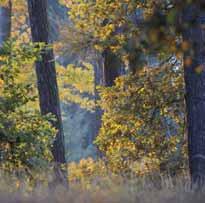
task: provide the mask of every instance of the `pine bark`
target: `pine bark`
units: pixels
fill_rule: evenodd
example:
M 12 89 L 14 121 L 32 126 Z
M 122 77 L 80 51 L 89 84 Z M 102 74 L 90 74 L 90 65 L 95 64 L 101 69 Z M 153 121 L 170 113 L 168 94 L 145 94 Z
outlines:
M 193 3 L 193 5 L 190 5 L 184 9 L 182 17 L 183 34 L 183 38 L 184 42 L 189 44 L 189 49 L 185 51 L 184 58 L 184 69 L 186 90 L 185 99 L 186 97 L 187 114 L 188 142 L 189 160 L 189 164 L 192 184 L 197 186 L 201 188 L 205 183 L 205 45 L 205 13 L 199 4 Z
M 66 163 L 65 157 L 64 138 L 61 115 L 58 87 L 57 83 L 55 66 L 53 50 L 52 48 L 46 48 L 42 50 L 41 56 L 41 60 L 36 62 L 36 67 L 37 81 L 41 113 L 44 115 L 50 113 L 56 117 L 56 121 L 52 122 L 52 124 L 58 131 L 56 138 L 54 142 L 52 151 L 55 163 Z M 49 41 L 49 30 L 47 9 L 48 7 L 47 0 L 28 0 L 28 7 L 30 22 L 32 36 L 33 42 L 42 42 L 50 46 L 51 44 Z

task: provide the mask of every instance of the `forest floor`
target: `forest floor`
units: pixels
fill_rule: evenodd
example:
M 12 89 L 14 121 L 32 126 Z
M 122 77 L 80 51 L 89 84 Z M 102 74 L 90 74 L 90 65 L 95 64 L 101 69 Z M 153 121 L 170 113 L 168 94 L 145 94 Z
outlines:
M 100 184 L 96 183 L 91 185 L 73 184 L 71 185 L 69 190 L 61 186 L 56 187 L 56 189 L 51 192 L 41 187 L 37 188 L 34 192 L 26 192 L 20 191 L 13 193 L 6 191 L 2 191 L 0 194 L 0 203 L 205 203 L 205 193 L 201 192 L 195 193 L 191 190 L 188 181 L 183 179 L 175 179 L 175 181 L 168 178 L 163 180 L 159 185 L 158 181 L 153 182 L 141 181 L 132 180 L 132 181 L 122 183 L 114 183 Z

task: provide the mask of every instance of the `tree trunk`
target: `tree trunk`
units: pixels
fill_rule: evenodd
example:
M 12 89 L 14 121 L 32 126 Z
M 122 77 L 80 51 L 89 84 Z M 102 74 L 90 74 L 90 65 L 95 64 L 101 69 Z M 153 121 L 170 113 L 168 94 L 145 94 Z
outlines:
M 109 49 L 105 50 L 103 54 L 104 58 L 103 75 L 103 86 L 107 86 L 108 87 L 114 85 L 114 83 L 115 79 L 121 75 L 122 75 L 122 71 L 121 70 L 122 64 L 118 56 L 117 56 L 109 50 L 107 50 Z
M 189 49 L 185 52 L 184 57 L 184 64 L 186 92 L 187 117 L 188 139 L 189 163 L 192 184 L 200 188 L 204 186 L 205 180 L 205 45 L 204 47 L 205 39 L 205 14 L 204 10 L 200 8 L 200 5 L 193 3 L 195 5 L 191 5 L 184 9 L 182 17 L 182 26 L 184 26 L 183 34 L 183 38 L 184 42 L 189 44 Z
M 65 157 L 64 140 L 64 136 L 63 132 L 61 115 L 59 98 L 55 66 L 54 57 L 52 48 L 47 48 L 42 50 L 41 58 L 42 59 L 36 62 L 36 70 L 38 86 L 38 89 L 40 104 L 41 113 L 44 115 L 50 113 L 51 113 L 56 117 L 56 121 L 51 123 L 58 131 L 56 138 L 53 145 L 52 151 L 55 163 L 66 163 Z M 47 46 L 49 43 L 49 31 L 48 27 L 47 4 L 47 0 L 28 0 L 28 9 L 29 13 L 31 30 L 33 42 L 44 42 Z
M 11 0 L 10 2 L 9 0 L 8 5 L 4 6 L 6 7 L 2 6 L 0 8 L 0 47 L 2 47 L 4 42 L 10 37 L 11 29 Z
M 98 134 L 101 127 L 102 118 L 103 112 L 101 108 L 97 105 L 97 101 L 99 100 L 99 94 L 97 90 L 97 86 L 111 87 L 114 83 L 115 79 L 119 76 L 122 75 L 122 64 L 119 58 L 109 50 L 105 50 L 101 57 L 96 54 L 96 56 L 95 61 L 96 59 L 96 63 L 94 66 L 95 90 L 95 101 L 96 103 L 94 129 L 94 136 L 91 142 L 93 142 L 96 137 Z M 97 156 L 99 157 L 103 156 L 102 155 L 100 151 L 97 151 Z

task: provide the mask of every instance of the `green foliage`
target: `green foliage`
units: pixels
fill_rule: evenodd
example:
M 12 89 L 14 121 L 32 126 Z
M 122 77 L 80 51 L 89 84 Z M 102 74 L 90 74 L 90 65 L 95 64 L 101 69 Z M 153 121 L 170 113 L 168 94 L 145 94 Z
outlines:
M 0 94 L 0 169 L 8 172 L 21 171 L 23 172 L 38 169 L 47 166 L 52 159 L 51 148 L 56 132 L 51 126 L 49 120 L 54 119 L 51 115 L 41 116 L 39 111 L 30 108 L 30 104 L 36 102 L 36 98 L 34 88 L 32 84 L 21 80 L 21 68 L 28 66 L 31 68 L 33 63 L 39 55 L 39 50 L 41 50 L 41 45 L 39 46 L 28 44 L 16 44 L 10 41 L 3 46 L 0 51 L 1 52 L 0 63 L 0 83 L 1 87 Z
M 115 86 L 108 88 L 100 88 L 101 102 L 101 106 L 104 111 L 100 132 L 95 142 L 106 157 L 111 170 L 118 173 L 126 173 L 133 172 L 142 175 L 152 172 L 169 170 L 174 173 L 185 165 L 184 159 L 186 155 L 185 149 L 183 144 L 184 116 L 184 104 L 183 100 L 184 94 L 183 77 L 183 73 L 179 67 L 167 66 L 153 69 L 146 68 L 135 75 L 122 76 L 117 79 Z

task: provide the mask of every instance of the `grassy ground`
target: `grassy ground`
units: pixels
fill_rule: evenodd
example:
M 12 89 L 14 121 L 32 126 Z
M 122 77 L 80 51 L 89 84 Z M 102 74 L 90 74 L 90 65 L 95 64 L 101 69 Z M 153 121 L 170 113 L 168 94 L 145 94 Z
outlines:
M 146 179 L 134 179 L 127 181 L 124 179 L 119 177 L 117 178 L 109 177 L 99 178 L 91 183 L 85 183 L 83 186 L 82 183 L 72 183 L 69 190 L 68 190 L 61 186 L 56 187 L 55 190 L 51 191 L 48 190 L 44 187 L 38 186 L 34 191 L 25 193 L 25 188 L 21 188 L 18 192 L 9 192 L 9 189 L 5 190 L 1 189 L 2 191 L 0 194 L 0 203 L 69 203 L 205 203 L 205 192 L 195 193 L 191 191 L 189 182 L 187 177 L 182 177 L 173 179 L 168 177 L 164 178 L 158 176 Z

